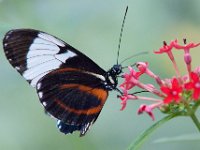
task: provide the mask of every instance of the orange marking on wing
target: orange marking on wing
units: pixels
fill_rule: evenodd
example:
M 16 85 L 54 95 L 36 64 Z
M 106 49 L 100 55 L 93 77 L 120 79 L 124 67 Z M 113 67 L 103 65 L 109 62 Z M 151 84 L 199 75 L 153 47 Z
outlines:
M 61 69 L 57 69 L 51 72 L 52 73 L 57 73 L 69 71 L 82 71 L 80 69 L 72 68 L 63 68 Z
M 82 91 L 87 92 L 87 93 L 97 97 L 101 102 L 103 104 L 104 104 L 106 100 L 108 95 L 107 91 L 104 90 L 99 88 L 92 88 L 88 86 L 77 84 L 65 84 L 60 87 L 61 89 L 70 88 L 77 88 L 81 90 Z
M 72 108 L 71 108 L 66 105 L 61 101 L 59 100 L 55 100 L 58 105 L 67 111 L 69 111 L 77 114 L 81 114 L 90 115 L 95 114 L 100 112 L 106 100 L 108 95 L 107 91 L 106 91 L 102 89 L 96 88 L 92 88 L 87 86 L 76 84 L 65 84 L 61 86 L 61 89 L 70 88 L 77 88 L 81 90 L 82 91 L 87 92 L 87 93 L 97 97 L 101 102 L 102 103 L 98 106 L 90 109 L 84 110 L 80 110 Z
M 100 105 L 96 107 L 90 109 L 84 110 L 79 110 L 72 108 L 69 107 L 59 100 L 56 99 L 55 101 L 59 106 L 67 111 L 72 112 L 79 115 L 83 114 L 86 115 L 92 115 L 100 112 L 103 106 L 104 105 Z

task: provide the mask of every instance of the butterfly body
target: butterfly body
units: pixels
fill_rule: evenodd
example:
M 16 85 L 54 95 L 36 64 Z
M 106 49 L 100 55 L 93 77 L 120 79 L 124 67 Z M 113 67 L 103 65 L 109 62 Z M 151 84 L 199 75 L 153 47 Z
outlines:
M 31 29 L 16 29 L 8 32 L 3 39 L 3 45 L 6 56 L 10 63 L 30 84 L 32 86 L 36 88 L 40 101 L 46 112 L 58 120 L 58 127 L 61 132 L 68 133 L 78 130 L 81 136 L 87 132 L 89 128 L 96 120 L 108 96 L 108 92 L 112 90 L 116 90 L 117 84 L 118 84 L 117 77 L 122 71 L 121 65 L 114 65 L 110 70 L 106 71 L 100 67 L 88 57 L 65 42 L 47 33 Z

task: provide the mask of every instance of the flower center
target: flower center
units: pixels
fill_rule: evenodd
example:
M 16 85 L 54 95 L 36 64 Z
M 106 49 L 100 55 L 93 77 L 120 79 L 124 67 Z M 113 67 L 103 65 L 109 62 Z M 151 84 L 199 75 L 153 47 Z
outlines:
M 177 91 L 172 91 L 172 95 L 176 96 L 177 95 Z
M 196 82 L 198 83 L 195 83 L 195 87 L 198 88 L 200 88 L 200 82 Z

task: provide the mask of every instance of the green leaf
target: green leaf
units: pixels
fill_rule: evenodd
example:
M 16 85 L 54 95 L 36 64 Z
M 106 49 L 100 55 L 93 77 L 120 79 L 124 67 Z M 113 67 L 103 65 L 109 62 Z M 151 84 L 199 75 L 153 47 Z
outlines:
M 154 124 L 140 135 L 133 143 L 131 143 L 128 149 L 129 150 L 139 150 L 139 149 L 146 140 L 150 137 L 151 133 L 153 133 L 153 131 L 154 131 L 163 124 L 169 120 L 175 117 L 177 115 L 172 114 L 170 115 L 169 115 L 165 117 L 159 121 Z

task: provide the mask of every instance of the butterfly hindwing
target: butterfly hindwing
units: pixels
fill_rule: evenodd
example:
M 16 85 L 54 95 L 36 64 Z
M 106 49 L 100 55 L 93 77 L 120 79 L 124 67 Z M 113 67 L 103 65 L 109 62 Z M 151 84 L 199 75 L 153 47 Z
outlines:
M 84 135 L 91 125 L 97 118 L 108 96 L 108 92 L 104 86 L 105 77 L 104 76 L 106 72 L 89 58 L 68 44 L 57 38 L 44 32 L 30 29 L 18 29 L 9 31 L 5 36 L 3 42 L 4 51 L 7 58 L 11 64 L 33 87 L 36 87 L 40 100 L 46 111 L 52 116 L 58 119 L 63 128 L 64 127 L 68 128 L 65 133 L 71 133 L 76 130 L 80 130 L 82 136 Z
M 54 117 L 63 122 L 67 125 L 71 125 L 72 130 L 77 128 L 80 129 L 81 135 L 85 134 L 91 124 L 95 121 L 99 114 L 108 96 L 108 92 L 104 88 L 103 84 L 101 84 L 101 79 L 96 76 L 90 74 L 90 73 L 73 68 L 67 68 L 63 69 L 59 69 L 54 71 L 50 73 L 41 80 L 38 83 L 36 88 L 41 102 L 47 112 L 51 114 Z M 68 128 L 69 132 L 72 131 Z

